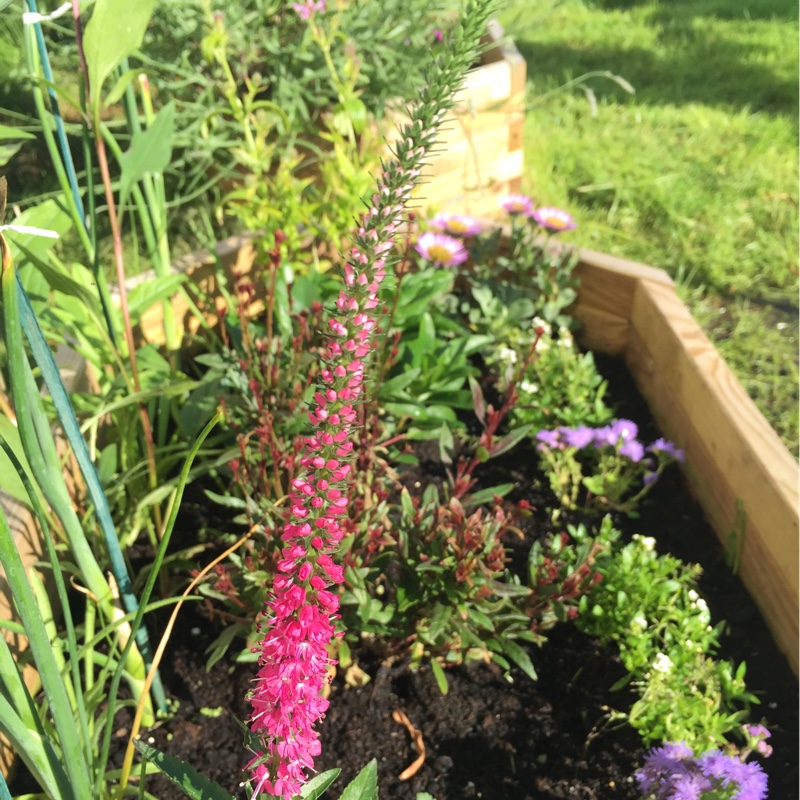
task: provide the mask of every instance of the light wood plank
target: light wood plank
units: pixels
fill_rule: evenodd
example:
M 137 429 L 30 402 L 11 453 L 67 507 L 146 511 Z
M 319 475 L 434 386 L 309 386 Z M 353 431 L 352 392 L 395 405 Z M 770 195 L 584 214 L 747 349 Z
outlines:
M 794 669 L 798 670 L 798 517 L 797 464 L 670 286 L 642 280 L 638 284 L 632 311 L 626 361 L 663 432 L 687 451 L 685 470 L 691 487 L 701 502 L 724 548 L 729 549 L 741 507 L 745 522 L 740 575 Z

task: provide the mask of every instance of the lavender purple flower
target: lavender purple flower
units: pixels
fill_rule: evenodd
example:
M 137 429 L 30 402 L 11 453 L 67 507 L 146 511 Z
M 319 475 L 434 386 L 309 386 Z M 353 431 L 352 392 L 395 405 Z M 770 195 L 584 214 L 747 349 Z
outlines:
M 552 430 L 541 430 L 536 434 L 537 448 L 549 468 L 549 481 L 553 490 L 567 508 L 576 508 L 581 486 L 588 490 L 586 510 L 596 508 L 613 508 L 631 513 L 637 503 L 658 479 L 669 461 L 682 459 L 682 451 L 662 438 L 647 447 L 637 438 L 639 433 L 637 425 L 629 419 L 619 419 L 606 426 L 594 428 L 583 425 L 572 428 L 562 427 Z M 638 489 L 633 488 L 637 481 L 642 481 Z
M 667 743 L 650 751 L 646 757 L 644 765 L 635 775 L 640 790 L 645 797 L 654 800 L 712 800 L 712 798 L 725 797 L 731 800 L 764 800 L 767 796 L 767 778 L 760 765 L 754 762 L 747 763 L 734 756 L 724 754 L 716 749 L 697 757 L 685 743 L 676 743 Z

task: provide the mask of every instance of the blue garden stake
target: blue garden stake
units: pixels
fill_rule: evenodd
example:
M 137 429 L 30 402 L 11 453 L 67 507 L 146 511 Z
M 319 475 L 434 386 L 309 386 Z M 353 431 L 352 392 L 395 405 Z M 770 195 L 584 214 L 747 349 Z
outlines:
M 104 537 L 112 571 L 116 580 L 126 612 L 136 614 L 138 606 L 106 498 L 70 401 L 54 358 L 42 332 L 25 290 L 17 272 L 16 277 L 22 326 L 56 409 L 63 428 L 80 467 Z M 152 662 L 152 652 L 146 627 L 142 625 L 136 632 L 136 641 L 148 670 Z M 161 712 L 166 712 L 167 708 L 163 686 L 158 671 L 152 683 L 153 700 Z
M 54 79 L 40 22 L 37 21 L 33 23 L 43 74 L 48 83 L 47 90 L 52 112 L 55 120 L 57 136 L 76 208 L 80 209 L 82 219 L 85 227 L 87 221 L 82 199 L 78 187 L 77 177 L 62 118 L 61 118 L 57 96 L 52 86 Z M 27 0 L 28 9 L 32 13 L 38 13 L 36 0 Z
M 12 800 L 10 793 L 2 773 L 0 770 L 0 800 Z

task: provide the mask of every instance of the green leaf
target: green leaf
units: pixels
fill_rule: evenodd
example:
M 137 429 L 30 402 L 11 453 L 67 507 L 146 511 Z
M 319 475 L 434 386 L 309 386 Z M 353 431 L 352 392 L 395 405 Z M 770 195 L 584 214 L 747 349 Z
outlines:
M 89 74 L 90 87 L 95 115 L 99 109 L 102 87 L 106 79 L 115 68 L 140 47 L 155 4 L 155 0 L 138 0 L 134 3 L 124 0 L 97 0 L 91 17 L 85 31 L 84 40 L 84 48 Z
M 490 451 L 490 457 L 496 457 L 506 452 L 511 449 L 524 438 L 525 438 L 533 425 L 528 424 L 512 430 L 497 442 L 492 445 Z
M 401 504 L 404 516 L 411 521 L 414 517 L 414 508 L 411 496 L 406 487 L 403 487 L 401 491 Z
M 4 167 L 23 145 L 23 140 L 36 138 L 33 134 L 11 126 L 0 124 L 0 167 Z M 1 225 L 3 220 L 0 220 Z
M 120 100 L 128 86 L 138 75 L 143 74 L 141 70 L 131 69 L 122 74 L 118 79 L 109 93 L 106 97 L 103 103 L 104 107 L 108 107 L 113 105 Z
M 437 602 L 432 613 L 428 635 L 433 643 L 443 631 L 445 627 L 449 622 L 453 612 L 453 608 Z
M 163 300 L 171 298 L 187 279 L 185 274 L 170 274 L 147 279 L 138 284 L 128 292 L 128 306 L 132 323 L 136 324 L 144 313 L 155 304 Z
M 445 672 L 443 668 L 437 659 L 434 658 L 429 662 L 438 687 L 442 695 L 447 695 L 449 690 L 449 684 Z
M 374 758 L 361 771 L 352 782 L 348 785 L 340 796 L 340 800 L 378 800 L 377 769 L 377 762 Z
M 2 477 L 2 491 L 10 495 L 23 504 L 29 505 L 28 496 L 24 486 L 4 450 L 0 449 L 0 473 Z M 20 437 L 18 427 L 3 413 L 0 417 L 0 439 L 4 440 L 15 455 L 28 476 L 34 482 L 32 472 L 25 456 Z
M 61 235 L 65 234 L 72 226 L 72 221 L 69 215 L 53 199 L 49 199 L 36 206 L 28 209 L 12 220 L 7 220 L 8 224 L 23 225 L 53 231 Z M 33 257 L 45 260 L 48 252 L 55 246 L 57 240 L 10 230 L 5 233 L 13 258 L 18 264 L 18 268 L 22 267 L 26 261 Z
M 318 775 L 311 779 L 303 788 L 300 795 L 303 800 L 318 800 L 322 795 L 332 784 L 338 777 L 341 772 L 339 768 L 335 768 Z
M 218 784 L 201 775 L 194 767 L 178 758 L 161 752 L 145 744 L 140 739 L 135 739 L 134 744 L 138 751 L 148 760 L 155 764 L 158 768 L 167 778 L 184 791 L 186 795 L 194 800 L 234 800 L 233 796 L 229 794 Z
M 515 483 L 507 483 L 484 489 L 470 495 L 464 505 L 477 505 L 491 501 L 495 495 L 502 497 L 509 493 L 514 487 Z
M 511 658 L 524 673 L 533 680 L 538 680 L 538 676 L 535 670 L 530 658 L 527 653 L 522 647 L 512 640 L 508 639 L 503 639 L 502 644 L 504 652 Z
M 343 109 L 348 116 L 352 124 L 354 132 L 360 135 L 364 130 L 367 118 L 367 108 L 363 101 L 357 97 L 349 97 L 341 104 Z
M 146 173 L 162 173 L 170 163 L 175 116 L 174 105 L 171 101 L 159 111 L 152 124 L 148 128 L 134 133 L 129 149 L 118 158 L 121 170 L 120 181 L 120 194 L 119 205 L 123 206 L 130 190 Z

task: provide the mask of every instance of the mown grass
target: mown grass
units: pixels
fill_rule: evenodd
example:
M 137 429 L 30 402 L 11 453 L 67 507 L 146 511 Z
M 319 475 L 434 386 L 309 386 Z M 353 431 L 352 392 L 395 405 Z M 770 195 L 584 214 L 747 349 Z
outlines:
M 566 0 L 562 3 L 509 0 L 500 16 L 527 61 L 529 89 L 525 147 L 525 189 L 539 202 L 567 207 L 580 223 L 573 240 L 582 245 L 662 267 L 675 277 L 683 297 L 761 409 L 795 455 L 798 449 L 797 367 L 798 361 L 798 55 L 797 5 L 789 0 L 674 0 L 659 2 Z M 597 76 L 561 89 L 586 73 L 608 71 L 631 85 L 636 94 L 627 93 L 622 82 Z

